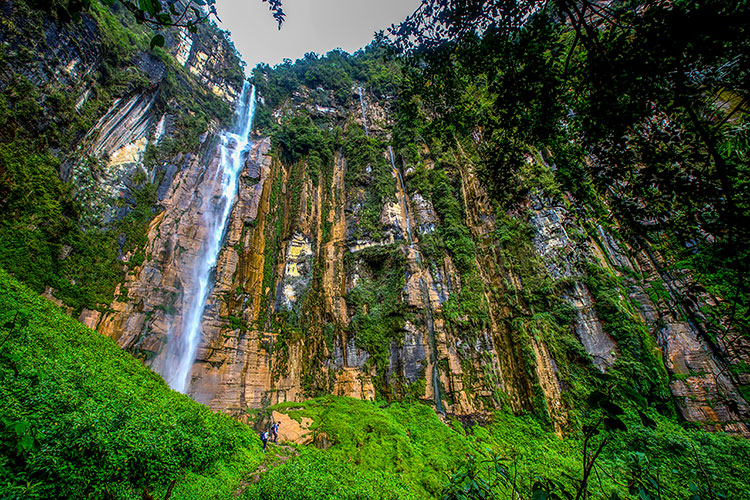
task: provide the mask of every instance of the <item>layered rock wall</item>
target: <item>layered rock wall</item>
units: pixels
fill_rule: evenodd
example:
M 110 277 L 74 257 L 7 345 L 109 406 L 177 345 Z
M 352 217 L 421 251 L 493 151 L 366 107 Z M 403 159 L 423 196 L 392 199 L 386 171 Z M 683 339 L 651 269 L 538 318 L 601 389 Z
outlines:
M 517 412 L 533 411 L 545 416 L 558 431 L 567 427 L 573 370 L 603 377 L 634 352 L 631 345 L 624 349 L 601 316 L 588 269 L 592 265 L 616 277 L 615 301 L 621 316 L 633 319 L 633 334 L 651 360 L 665 359 L 653 376 L 667 384 L 683 417 L 702 425 L 747 434 L 748 407 L 722 359 L 690 324 L 679 319 L 677 294 L 657 305 L 645 291 L 653 280 L 677 291 L 685 286 L 660 272 L 658 264 L 647 252 L 631 250 L 598 225 L 593 227 L 569 196 L 548 197 L 541 192 L 529 197 L 519 211 L 502 215 L 475 176 L 470 156 L 459 146 L 453 149 L 448 181 L 460 217 L 453 220 L 441 201 L 414 187 L 418 170 L 438 169 L 425 151 L 423 165 L 409 164 L 389 147 L 388 104 L 356 88 L 346 105 L 317 106 L 310 91 L 301 91 L 274 114 L 278 119 L 300 110 L 350 131 L 367 124 L 367 132 L 382 145 L 381 156 L 359 166 L 338 147 L 331 162 L 319 168 L 304 159 L 286 163 L 269 138 L 257 137 L 245 163 L 204 316 L 201 343 L 191 373 L 188 394 L 213 408 L 239 415 L 247 409 L 329 393 L 367 399 L 422 399 L 444 412 L 469 414 L 506 406 Z M 164 211 L 150 225 L 145 261 L 129 275 L 106 316 L 82 318 L 163 373 L 170 369 L 165 346 L 176 337 L 192 285 L 191 270 L 204 237 L 200 211 L 214 194 L 208 189 L 218 161 L 215 144 L 207 139 L 202 155 L 186 156 L 163 192 Z M 550 280 L 571 316 L 567 323 L 552 319 L 551 312 L 535 310 L 523 291 L 531 285 L 515 261 L 522 258 L 532 261 L 541 279 Z M 471 261 L 456 265 L 454 252 L 434 253 L 435 237 L 448 237 L 447 224 L 459 225 L 471 244 Z M 529 229 L 527 255 L 511 255 L 500 241 L 506 217 L 522 220 Z M 563 337 L 579 344 L 574 356 L 560 347 Z M 376 188 L 383 197 L 373 217 L 370 194 Z M 647 277 L 636 283 L 631 270 Z

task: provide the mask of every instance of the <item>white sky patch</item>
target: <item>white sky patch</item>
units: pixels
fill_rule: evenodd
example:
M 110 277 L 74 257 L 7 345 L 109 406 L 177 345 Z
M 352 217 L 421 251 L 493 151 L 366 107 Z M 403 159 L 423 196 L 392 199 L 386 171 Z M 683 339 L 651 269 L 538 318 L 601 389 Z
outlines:
M 286 14 L 286 20 L 280 31 L 268 8 L 268 4 L 258 0 L 217 0 L 216 5 L 221 22 L 220 27 L 231 32 L 233 42 L 247 64 L 247 73 L 260 61 L 273 65 L 281 63 L 284 58 L 297 59 L 309 52 L 323 54 L 337 47 L 351 53 L 368 44 L 374 38 L 374 33 L 402 21 L 418 7 L 420 0 L 283 0 L 283 8 Z

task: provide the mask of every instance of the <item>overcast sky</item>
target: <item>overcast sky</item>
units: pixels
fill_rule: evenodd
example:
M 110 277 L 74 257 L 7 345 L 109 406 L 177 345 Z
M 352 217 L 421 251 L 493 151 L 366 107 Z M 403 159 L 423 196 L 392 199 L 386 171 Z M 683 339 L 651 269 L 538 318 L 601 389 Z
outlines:
M 368 44 L 373 38 L 374 33 L 401 21 L 415 10 L 421 0 L 283 0 L 283 8 L 286 14 L 286 20 L 281 30 L 277 29 L 276 23 L 268 9 L 268 4 L 258 0 L 217 0 L 216 4 L 222 28 L 231 32 L 233 42 L 247 64 L 248 73 L 259 61 L 274 65 L 280 63 L 285 58 L 298 59 L 308 52 L 325 53 L 337 47 L 351 53 Z

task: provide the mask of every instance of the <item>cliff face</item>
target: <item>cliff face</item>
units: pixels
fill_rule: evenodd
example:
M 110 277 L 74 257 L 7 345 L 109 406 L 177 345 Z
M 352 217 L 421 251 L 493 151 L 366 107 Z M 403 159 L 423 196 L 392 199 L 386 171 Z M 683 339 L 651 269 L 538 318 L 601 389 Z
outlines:
M 320 87 L 314 92 L 302 86 L 272 114 L 282 125 L 302 113 L 338 132 L 329 161 L 309 155 L 290 159 L 266 137 L 257 136 L 246 160 L 215 273 L 216 280 L 203 314 L 201 343 L 190 376 L 188 394 L 213 408 L 239 415 L 246 409 L 328 393 L 366 399 L 423 399 L 444 412 L 467 415 L 507 405 L 516 412 L 535 411 L 561 431 L 582 390 L 580 380 L 645 375 L 649 380 L 633 380 L 633 391 L 675 406 L 688 421 L 747 435 L 750 410 L 727 367 L 728 353 L 713 352 L 694 325 L 680 319 L 689 278 L 664 275 L 660 257 L 647 249 L 631 250 L 566 194 L 550 194 L 541 189 L 513 211 L 500 212 L 475 175 L 472 156 L 459 144 L 448 149 L 437 164 L 426 146 L 408 160 L 390 148 L 392 100 L 354 86 L 344 104 Z M 177 332 L 192 286 L 192 270 L 205 235 L 201 210 L 213 195 L 212 180 L 218 166 L 217 145 L 207 139 L 202 156 L 187 156 L 165 190 L 162 212 L 150 223 L 144 261 L 127 277 L 109 311 L 101 317 L 85 312 L 81 318 L 163 373 L 165 346 Z M 532 293 L 553 295 L 555 311 L 537 309 Z M 536 170 L 548 172 L 551 167 L 537 155 L 527 159 Z M 712 298 L 696 297 L 696 307 Z
M 159 203 L 186 157 L 198 154 L 209 133 L 230 119 L 232 105 L 242 85 L 242 70 L 239 58 L 224 34 L 212 25 L 201 26 L 195 34 L 165 29 L 165 49 L 147 50 L 151 32 L 141 26 L 118 4 L 109 7 L 95 3 L 79 22 L 61 22 L 25 1 L 3 2 L 0 33 L 3 55 L 0 64 L 1 111 L 0 140 L 4 158 L 2 182 L 4 221 L 17 220 L 16 226 L 4 224 L 0 263 L 77 315 L 87 306 L 86 315 L 95 315 L 111 301 L 111 291 L 132 264 L 126 257 L 142 245 L 148 220 L 161 210 Z M 59 207 L 54 224 L 61 228 L 51 232 L 33 221 L 50 217 L 44 210 L 48 204 Z M 23 202 L 31 190 L 36 194 L 37 206 Z M 50 165 L 42 174 L 33 174 L 39 164 Z M 38 194 L 50 192 L 48 202 Z
M 560 432 L 568 426 L 568 416 L 594 388 L 617 386 L 627 397 L 668 413 L 677 409 L 685 419 L 702 426 L 747 435 L 750 407 L 740 392 L 750 381 L 741 368 L 750 356 L 750 348 L 741 336 L 710 340 L 701 321 L 702 311 L 720 300 L 704 291 L 689 273 L 679 273 L 657 248 L 629 246 L 615 221 L 583 205 L 548 179 L 554 176 L 554 160 L 537 150 L 527 153 L 528 174 L 540 185 L 510 207 L 490 197 L 478 175 L 476 149 L 483 144 L 481 129 L 468 141 L 453 139 L 437 146 L 417 136 L 404 142 L 408 129 L 396 116 L 396 85 L 382 65 L 370 61 L 356 78 L 317 67 L 304 75 L 315 83 L 278 77 L 279 70 L 255 71 L 259 105 L 252 147 L 243 155 L 238 187 L 202 312 L 200 342 L 189 374 L 187 393 L 213 408 L 241 416 L 244 410 L 328 393 L 365 399 L 424 400 L 441 412 L 469 415 L 503 407 L 539 415 Z M 211 229 L 206 216 L 217 204 L 223 159 L 219 131 L 229 127 L 229 109 L 239 94 L 243 70 L 229 42 L 214 28 L 202 27 L 198 34 L 167 32 L 167 52 L 121 49 L 101 12 L 76 24 L 43 23 L 43 29 L 19 15 L 25 4 L 6 4 L 1 42 L 9 55 L 0 82 L 6 92 L 16 92 L 22 79 L 46 96 L 61 91 L 78 126 L 63 136 L 69 142 L 49 149 L 72 193 L 78 224 L 90 233 L 110 230 L 113 241 L 107 251 L 122 272 L 110 304 L 110 292 L 76 305 L 59 289 L 99 278 L 87 275 L 85 241 L 51 247 L 63 281 L 44 282 L 47 295 L 165 376 L 175 369 L 170 347 L 180 339 L 201 278 L 195 273 Z M 39 40 L 32 49 L 42 57 L 22 63 L 25 39 Z M 58 116 L 54 98 L 39 102 L 45 116 Z M 144 227 L 136 231 L 123 223 L 137 217 Z M 32 125 L 45 132 L 55 118 Z M 121 70 L 118 79 L 106 73 L 112 65 Z M 77 274 L 65 274 L 69 262 L 76 262 Z M 2 128 L 3 141 L 16 129 Z

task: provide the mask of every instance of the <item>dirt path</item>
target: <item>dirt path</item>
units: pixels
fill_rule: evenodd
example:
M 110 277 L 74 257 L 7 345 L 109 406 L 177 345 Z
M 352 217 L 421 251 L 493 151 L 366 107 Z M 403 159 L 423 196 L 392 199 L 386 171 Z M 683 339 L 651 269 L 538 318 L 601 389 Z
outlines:
M 275 444 L 269 441 L 265 459 L 257 468 L 256 470 L 250 473 L 241 481 L 234 493 L 235 498 L 240 497 L 249 486 L 258 482 L 263 475 L 270 470 L 285 463 L 289 460 L 299 455 L 299 452 L 292 446 L 280 444 Z

